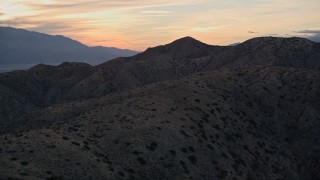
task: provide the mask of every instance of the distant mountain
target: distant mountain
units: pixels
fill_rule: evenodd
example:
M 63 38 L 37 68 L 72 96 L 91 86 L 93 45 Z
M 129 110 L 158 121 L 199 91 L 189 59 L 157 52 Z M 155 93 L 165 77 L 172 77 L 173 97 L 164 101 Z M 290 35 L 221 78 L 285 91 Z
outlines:
M 0 27 L 0 64 L 3 65 L 7 64 L 11 65 L 18 64 L 38 64 L 42 63 L 51 64 L 59 64 L 66 61 L 73 62 L 83 62 L 91 64 L 98 64 L 117 57 L 125 57 L 137 54 L 137 52 L 135 51 L 119 49 L 111 47 L 89 47 L 79 42 L 63 36 L 59 35 L 54 36 L 22 29 L 17 29 L 9 27 Z
M 228 46 L 236 46 L 242 43 L 238 42 L 237 43 L 233 43 Z
M 320 43 L 320 34 L 316 34 L 316 35 L 308 37 L 307 38 L 312 41 L 319 43 Z

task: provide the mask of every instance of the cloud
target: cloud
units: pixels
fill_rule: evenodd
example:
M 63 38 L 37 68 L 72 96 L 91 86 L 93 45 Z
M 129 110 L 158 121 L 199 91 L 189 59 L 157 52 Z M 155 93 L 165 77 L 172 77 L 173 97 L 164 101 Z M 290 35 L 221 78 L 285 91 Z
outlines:
M 154 10 L 149 10 L 147 11 L 143 11 L 140 13 L 145 14 L 171 14 L 174 13 L 170 11 L 166 11 Z
M 320 5 L 320 1 L 314 0 L 294 0 L 289 2 L 286 0 L 249 0 L 245 1 L 231 0 L 227 1 L 223 0 L 155 0 L 151 1 L 141 0 L 67 0 L 36 0 L 32 1 L 28 0 L 0 0 L 1 4 L 0 13 L 5 13 L 5 15 L 0 15 L 0 25 L 12 26 L 18 28 L 22 28 L 52 34 L 60 34 L 78 40 L 84 44 L 91 45 L 116 46 L 122 48 L 130 48 L 142 50 L 148 47 L 166 43 L 183 36 L 192 36 L 208 44 L 218 44 L 222 45 L 229 44 L 233 42 L 241 42 L 253 36 L 274 33 L 278 33 L 280 37 L 289 31 L 308 29 L 295 34 L 296 36 L 307 37 L 315 36 L 316 32 L 310 29 L 320 29 L 319 19 L 320 13 L 318 9 Z M 273 21 L 276 17 L 277 21 Z M 304 24 L 308 24 L 307 28 Z
M 320 33 L 320 30 L 302 30 L 298 31 L 292 31 L 296 33 L 309 34 L 316 34 Z
M 42 22 L 35 26 L 26 29 L 33 31 L 41 32 L 45 32 L 51 34 L 62 34 L 66 32 L 70 32 L 83 31 L 90 30 L 90 28 L 86 27 L 81 27 L 73 25 L 72 26 L 72 22 L 64 22 L 66 23 L 58 22 Z
M 41 15 L 37 15 L 33 16 L 17 17 L 7 20 L 0 20 L 0 26 L 6 26 L 22 28 L 34 31 L 51 34 L 66 34 L 66 35 L 71 33 L 88 31 L 89 30 L 93 30 L 95 27 L 95 22 L 93 21 L 88 20 L 84 19 L 78 20 L 80 19 L 64 19 L 64 21 L 62 21 L 58 19 L 53 18 L 49 20 L 41 18 Z
M 320 42 L 320 30 L 301 30 L 297 31 L 292 31 L 297 34 L 295 35 L 301 37 L 302 37 L 310 40 L 316 42 Z
M 55 12 L 63 12 L 68 14 L 73 13 L 78 13 L 82 14 L 83 13 L 96 12 L 110 10 L 114 11 L 115 10 L 143 9 L 146 8 L 158 7 L 173 6 L 193 3 L 191 0 L 176 0 L 172 2 L 171 0 L 156 0 L 152 1 L 136 0 L 123 0 L 121 1 L 117 0 L 99 1 L 101 0 L 85 1 L 61 1 L 57 1 L 52 3 L 19 2 L 30 9 L 38 11 Z
M 2 16 L 6 14 L 2 12 L 1 13 L 0 11 L 0 16 Z

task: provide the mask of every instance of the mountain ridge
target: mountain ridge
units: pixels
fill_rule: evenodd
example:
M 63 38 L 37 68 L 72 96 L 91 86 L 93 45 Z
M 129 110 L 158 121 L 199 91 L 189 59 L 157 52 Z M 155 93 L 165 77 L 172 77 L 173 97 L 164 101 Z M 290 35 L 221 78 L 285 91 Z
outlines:
M 51 63 L 58 64 L 67 61 L 80 61 L 95 64 L 101 63 L 114 58 L 123 56 L 124 57 L 137 54 L 139 52 L 128 50 L 115 48 L 113 47 L 90 47 L 72 39 L 61 35 L 52 35 L 21 29 L 17 29 L 10 27 L 0 27 L 0 36 L 2 40 L 0 44 L 0 53 L 1 57 L 0 63 L 5 64 L 28 64 Z
M 259 38 L 250 40 L 236 46 L 210 46 L 188 37 L 168 44 L 152 48 L 134 56 L 117 58 L 95 66 L 84 63 L 64 62 L 57 66 L 40 64 L 26 71 L 16 71 L 0 74 L 0 161 L 2 165 L 0 169 L 1 178 L 16 179 L 205 179 L 319 179 L 320 119 L 320 44 L 301 39 L 269 38 Z
M 309 41 L 301 39 L 275 38 L 256 38 L 252 41 L 248 41 L 236 46 L 215 46 L 207 45 L 189 37 L 161 46 L 158 46 L 131 57 L 123 58 L 119 58 L 94 66 L 83 63 L 65 63 L 58 66 L 37 66 L 28 71 L 24 71 L 20 73 L 10 73 L 0 74 L 0 84 L 9 95 L 11 92 L 20 92 L 10 95 L 17 98 L 16 102 L 22 101 L 21 105 L 15 105 L 9 108 L 5 106 L 3 110 L 16 112 L 16 109 L 27 109 L 30 111 L 36 107 L 40 108 L 72 100 L 93 98 L 97 97 L 121 90 L 131 89 L 140 86 L 161 81 L 172 80 L 176 79 L 199 72 L 211 71 L 225 67 L 240 67 L 248 65 L 255 65 L 278 66 L 303 68 L 319 70 L 320 66 L 320 48 L 319 44 Z M 27 83 L 24 88 L 19 87 L 20 79 L 24 79 Z M 10 114 L 14 117 L 21 115 L 19 112 Z M 8 118 L 5 112 L 0 119 L 4 119 Z M 261 43 L 255 43 L 260 40 L 264 41 Z M 25 107 L 24 104 L 30 104 Z

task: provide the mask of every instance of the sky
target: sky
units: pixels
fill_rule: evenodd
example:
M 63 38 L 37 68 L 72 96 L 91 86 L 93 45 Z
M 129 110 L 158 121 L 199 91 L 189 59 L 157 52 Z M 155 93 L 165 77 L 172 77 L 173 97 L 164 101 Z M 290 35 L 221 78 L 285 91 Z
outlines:
M 143 51 L 147 48 L 168 43 L 176 39 L 186 36 L 191 36 L 205 43 L 215 45 L 226 45 L 247 40 L 252 37 L 265 36 L 279 36 L 283 37 L 296 36 L 315 38 L 320 39 L 320 0 L 151 0 L 37 0 L 0 0 L 0 26 L 7 26 L 19 28 L 55 35 L 63 35 L 79 41 L 90 46 L 104 46 Z

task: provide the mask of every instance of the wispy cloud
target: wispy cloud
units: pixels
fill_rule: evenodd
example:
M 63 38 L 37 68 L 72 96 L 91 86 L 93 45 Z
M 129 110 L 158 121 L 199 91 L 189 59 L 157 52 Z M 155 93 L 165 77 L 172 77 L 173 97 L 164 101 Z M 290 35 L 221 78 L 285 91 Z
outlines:
M 291 29 L 309 29 L 293 32 L 302 36 L 312 36 L 320 31 L 311 29 L 320 29 L 319 19 L 320 15 L 318 8 L 320 5 L 320 1 L 314 0 L 291 0 L 290 2 L 286 0 L 247 0 L 243 1 L 235 0 L 155 0 L 151 1 L 139 0 L 62 0 L 38 0 L 34 1 L 26 0 L 0 0 L 0 25 L 17 27 L 52 34 L 61 34 L 78 40 L 86 44 L 91 45 L 117 46 L 121 48 L 126 48 L 139 50 L 143 50 L 148 47 L 166 43 L 183 36 L 192 36 L 209 44 L 229 44 L 243 41 L 248 38 L 259 35 L 278 34 L 280 35 L 289 33 L 293 33 Z
M 297 36 L 309 39 L 310 40 L 316 42 L 320 42 L 320 30 L 301 30 L 297 31 L 292 31 L 294 34 L 294 36 Z
M 147 11 L 143 11 L 140 13 L 145 14 L 171 14 L 174 12 L 170 11 L 166 11 L 154 10 L 149 10 Z
M 320 33 L 320 30 L 301 30 L 297 31 L 292 31 L 296 33 L 310 34 L 315 34 Z
M 210 32 L 217 29 L 220 29 L 226 26 L 224 25 L 220 26 L 210 26 L 196 27 L 191 28 L 190 30 L 196 32 Z
M 178 0 L 173 1 L 167 0 L 156 0 L 152 1 L 136 0 L 121 0 L 123 1 L 115 0 L 101 1 L 99 0 L 87 1 L 78 1 L 57 1 L 54 3 L 43 3 L 27 2 L 29 1 L 23 2 L 18 2 L 30 9 L 38 11 L 42 11 L 44 10 L 48 12 L 50 11 L 54 11 L 70 13 L 84 13 L 101 11 L 112 10 L 118 10 L 139 9 L 157 7 L 172 6 L 192 3 L 192 0 L 184 0 L 186 1 Z

